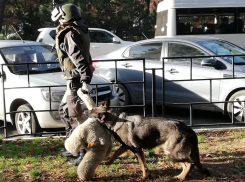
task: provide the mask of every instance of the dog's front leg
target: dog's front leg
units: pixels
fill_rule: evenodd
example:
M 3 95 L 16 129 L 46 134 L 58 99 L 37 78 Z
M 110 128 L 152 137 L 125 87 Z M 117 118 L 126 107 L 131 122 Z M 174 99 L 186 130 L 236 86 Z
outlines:
M 146 164 L 145 155 L 142 149 L 140 152 L 135 153 L 135 154 L 137 157 L 140 163 L 142 169 L 143 175 L 143 179 L 147 178 L 148 174 L 148 169 Z
M 105 165 L 109 165 L 113 163 L 116 158 L 117 158 L 128 150 L 128 147 L 124 146 L 126 145 L 121 145 L 119 149 L 117 150 L 116 151 L 109 160 L 105 162 Z

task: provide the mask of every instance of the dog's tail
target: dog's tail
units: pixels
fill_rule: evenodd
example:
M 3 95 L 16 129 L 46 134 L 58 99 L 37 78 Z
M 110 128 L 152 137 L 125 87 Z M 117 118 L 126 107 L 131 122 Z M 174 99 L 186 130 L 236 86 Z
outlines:
M 208 169 L 203 167 L 200 161 L 199 152 L 197 140 L 193 146 L 192 144 L 191 154 L 191 156 L 190 154 L 192 160 L 194 164 L 192 167 L 192 169 L 195 165 L 196 166 L 199 172 L 208 176 L 210 176 L 210 173 Z

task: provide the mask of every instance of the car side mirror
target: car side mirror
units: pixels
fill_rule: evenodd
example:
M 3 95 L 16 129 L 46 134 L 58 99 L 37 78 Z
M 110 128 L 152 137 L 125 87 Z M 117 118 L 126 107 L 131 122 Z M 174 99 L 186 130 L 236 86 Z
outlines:
M 113 37 L 113 43 L 118 44 L 120 44 L 121 43 L 119 39 L 117 37 Z
M 215 67 L 216 67 L 217 64 L 215 59 L 209 58 L 204 58 L 201 62 L 201 66 Z

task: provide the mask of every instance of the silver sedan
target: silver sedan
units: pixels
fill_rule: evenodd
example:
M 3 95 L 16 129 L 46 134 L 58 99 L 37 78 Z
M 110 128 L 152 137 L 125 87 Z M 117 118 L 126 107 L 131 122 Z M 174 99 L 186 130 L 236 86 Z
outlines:
M 228 78 L 232 78 L 232 57 L 230 55 L 245 54 L 245 50 L 229 42 L 222 40 L 209 37 L 179 36 L 175 37 L 149 39 L 142 41 L 136 42 L 132 45 L 121 48 L 107 55 L 94 58 L 95 63 L 97 67 L 96 71 L 99 75 L 104 77 L 109 80 L 115 80 L 115 64 L 112 62 L 103 62 L 99 60 L 118 59 L 124 59 L 145 58 L 146 62 L 146 68 L 162 68 L 162 57 L 212 56 L 209 58 L 194 58 L 192 62 L 192 79 Z M 165 82 L 165 94 L 166 102 L 178 103 L 199 102 L 210 102 L 210 80 L 192 81 L 188 81 L 190 78 L 190 66 L 191 62 L 189 58 L 175 59 L 164 59 L 165 69 L 165 80 L 170 80 L 173 82 Z M 212 102 L 235 101 L 234 106 L 234 114 L 236 121 L 245 122 L 244 116 L 245 106 L 245 79 L 226 79 L 222 80 L 211 80 Z M 119 82 L 134 81 L 142 81 L 142 77 L 143 65 L 142 61 L 131 60 L 117 61 L 118 72 L 117 74 Z M 136 104 L 141 104 L 143 100 L 143 88 L 142 84 L 126 84 L 122 85 L 118 84 L 117 89 L 121 106 L 131 103 Z M 231 117 L 233 103 L 225 104 L 220 102 L 215 104 L 208 104 L 196 105 L 193 109 L 216 110 L 226 113 L 227 111 Z M 234 56 L 234 75 L 237 77 L 245 77 L 245 56 Z M 157 104 L 161 104 L 162 98 L 162 70 L 156 70 L 156 96 Z M 151 81 L 152 71 L 148 70 L 146 73 L 146 99 L 147 103 L 151 103 Z M 211 57 L 214 55 L 228 55 L 222 58 L 215 57 Z M 186 81 L 173 81 L 175 80 L 188 80 Z

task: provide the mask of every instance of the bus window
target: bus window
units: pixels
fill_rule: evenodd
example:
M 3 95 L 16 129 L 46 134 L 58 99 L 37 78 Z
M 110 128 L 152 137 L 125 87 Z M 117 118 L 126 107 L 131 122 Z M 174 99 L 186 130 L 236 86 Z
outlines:
M 235 16 L 236 8 L 198 8 L 188 9 L 185 8 L 181 9 L 176 9 L 177 21 L 177 35 L 186 35 L 190 34 L 194 35 L 199 34 L 228 34 L 235 33 L 239 30 L 236 29 Z M 185 31 L 179 31 L 184 28 Z
M 209 36 L 214 37 L 220 39 L 226 40 L 239 46 L 245 49 L 245 41 L 244 43 L 245 35 L 245 0 L 194 0 L 162 0 L 157 6 L 157 17 L 155 29 L 155 37 L 169 36 L 188 35 Z
M 245 19 L 245 8 L 238 8 L 238 33 L 245 33 L 245 25 L 244 27 Z

